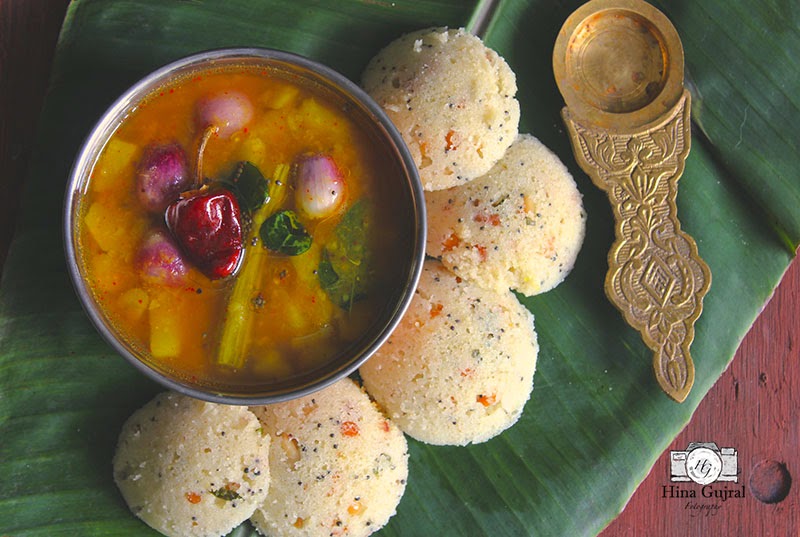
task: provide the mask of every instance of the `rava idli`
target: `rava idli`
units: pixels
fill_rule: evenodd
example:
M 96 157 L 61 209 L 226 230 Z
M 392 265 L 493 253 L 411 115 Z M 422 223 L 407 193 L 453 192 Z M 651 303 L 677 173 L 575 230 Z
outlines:
M 270 452 L 272 483 L 269 495 L 250 520 L 260 533 L 271 537 L 294 536 L 366 536 L 381 528 L 394 514 L 405 489 L 408 472 L 408 452 L 405 438 L 398 428 L 381 414 L 365 392 L 352 380 L 344 379 L 311 395 L 281 403 L 251 408 L 273 440 Z
M 465 185 L 426 194 L 428 229 L 426 250 L 429 255 L 440 259 L 445 266 L 456 274 L 477 284 L 498 291 L 504 291 L 510 288 L 529 296 L 548 291 L 562 282 L 574 266 L 584 238 L 586 218 L 581 195 L 572 176 L 557 156 L 532 135 L 522 134 L 511 146 L 501 160 L 485 175 Z
M 502 57 L 484 45 L 479 38 L 462 29 L 432 28 L 417 31 L 400 37 L 381 50 L 369 63 L 362 76 L 362 86 L 387 113 L 402 135 L 416 163 L 425 190 L 437 190 L 464 183 L 487 172 L 504 153 L 517 135 L 520 115 L 515 75 Z
M 389 339 L 360 369 L 365 388 L 387 415 L 408 435 L 423 442 L 441 445 L 460 445 L 483 442 L 499 434 L 517 421 L 531 393 L 538 351 L 538 344 L 531 313 L 523 307 L 510 291 L 497 292 L 479 287 L 450 272 L 439 261 L 427 260 L 424 265 L 418 287 L 407 312 Z
M 266 497 L 270 481 L 268 461 L 270 439 L 265 435 L 255 415 L 245 407 L 224 405 L 204 402 L 172 392 L 166 392 L 157 396 L 129 418 L 123 427 L 113 461 L 114 479 L 131 511 L 151 527 L 167 536 L 223 536 L 249 518 Z

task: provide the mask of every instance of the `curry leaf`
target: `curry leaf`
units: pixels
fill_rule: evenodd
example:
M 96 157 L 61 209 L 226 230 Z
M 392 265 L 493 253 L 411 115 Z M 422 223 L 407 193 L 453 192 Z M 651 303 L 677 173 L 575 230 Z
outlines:
M 231 178 L 223 183 L 233 192 L 237 199 L 242 210 L 248 213 L 252 213 L 269 200 L 270 196 L 269 187 L 269 183 L 264 177 L 259 169 L 250 162 L 245 161 L 238 163 Z
M 332 267 L 327 249 L 323 249 L 321 259 L 318 270 L 318 276 L 322 289 L 331 289 L 340 281 L 340 277 Z
M 233 501 L 242 498 L 242 496 L 232 488 L 228 487 L 222 487 L 209 492 L 216 497 L 225 501 Z
M 349 208 L 335 228 L 334 237 L 324 248 L 318 270 L 318 276 L 321 286 L 327 293 L 332 301 L 344 309 L 350 309 L 353 303 L 366 297 L 373 278 L 373 262 L 369 255 L 366 246 L 369 228 L 368 203 L 361 198 Z
M 260 229 L 260 236 L 265 247 L 271 250 L 285 255 L 294 256 L 304 253 L 311 247 L 312 237 L 298 219 L 296 214 L 290 210 L 283 210 L 277 212 L 266 219 Z

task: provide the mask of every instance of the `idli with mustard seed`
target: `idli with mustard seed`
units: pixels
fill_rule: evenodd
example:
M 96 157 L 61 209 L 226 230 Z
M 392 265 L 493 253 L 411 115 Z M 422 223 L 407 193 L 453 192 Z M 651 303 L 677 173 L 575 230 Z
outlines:
M 250 520 L 261 534 L 272 537 L 295 536 L 367 536 L 384 526 L 395 512 L 405 489 L 408 472 L 408 458 L 407 443 L 401 431 L 381 413 L 365 392 L 352 379 L 346 378 L 311 395 L 285 402 L 252 408 L 264 427 L 274 440 L 270 449 L 270 463 L 272 482 L 269 495 Z
M 529 296 L 548 291 L 561 283 L 573 268 L 584 239 L 586 218 L 581 195 L 572 176 L 557 156 L 532 135 L 522 133 L 498 163 L 485 175 L 467 184 L 441 191 L 426 193 L 426 204 L 428 219 L 427 254 L 441 260 L 444 265 L 456 274 L 477 284 L 498 291 L 512 289 Z
M 270 438 L 262 434 L 263 430 L 255 415 L 245 407 L 208 403 L 173 392 L 164 392 L 133 413 L 123 426 L 113 460 L 114 479 L 124 499 L 134 514 L 154 529 L 168 536 L 208 537 L 225 535 L 250 517 L 267 496 L 270 480 L 268 463 Z
M 480 287 L 450 272 L 439 261 L 427 260 L 424 265 L 418 287 L 405 315 L 388 340 L 360 369 L 365 388 L 387 415 L 408 435 L 423 442 L 440 445 L 460 445 L 483 442 L 501 433 L 518 420 L 531 393 L 538 352 L 538 345 L 533 316 L 509 290 L 498 292 Z
M 389 44 L 370 61 L 362 76 L 362 86 L 387 113 L 402 135 L 417 165 L 424 189 L 431 191 L 465 183 L 487 172 L 504 153 L 517 135 L 520 115 L 515 75 L 503 58 L 476 37 L 463 29 L 429 28 L 403 35 Z

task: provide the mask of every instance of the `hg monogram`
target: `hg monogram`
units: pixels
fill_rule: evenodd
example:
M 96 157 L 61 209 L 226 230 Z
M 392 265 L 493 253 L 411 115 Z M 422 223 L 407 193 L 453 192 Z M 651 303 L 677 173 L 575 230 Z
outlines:
M 733 448 L 720 448 L 714 443 L 690 443 L 685 451 L 670 451 L 670 459 L 671 481 L 678 482 L 693 481 L 698 484 L 705 485 L 718 481 L 729 481 L 738 482 L 738 452 Z

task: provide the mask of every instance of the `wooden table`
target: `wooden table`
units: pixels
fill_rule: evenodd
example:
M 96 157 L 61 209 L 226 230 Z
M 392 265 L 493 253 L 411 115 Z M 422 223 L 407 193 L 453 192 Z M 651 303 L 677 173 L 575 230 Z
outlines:
M 791 476 L 800 477 L 800 366 L 798 362 L 800 329 L 800 318 L 797 314 L 800 289 L 800 263 L 795 260 L 769 303 L 742 343 L 732 364 L 702 402 L 690 423 L 657 462 L 622 514 L 602 533 L 602 537 L 636 536 L 669 537 L 685 535 L 800 536 L 800 483 L 790 484 Z M 56 40 L 67 4 L 66 0 L 0 0 L 0 268 L 4 260 L 13 229 L 19 192 L 27 167 Z M 745 485 L 745 497 L 723 500 L 711 498 L 680 498 L 670 494 L 670 450 L 685 450 L 690 442 L 715 442 L 720 447 L 733 447 L 738 451 L 739 483 L 730 485 L 730 490 Z

